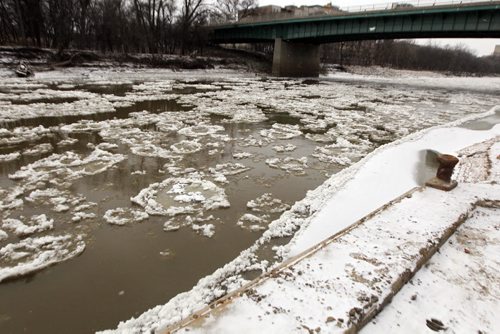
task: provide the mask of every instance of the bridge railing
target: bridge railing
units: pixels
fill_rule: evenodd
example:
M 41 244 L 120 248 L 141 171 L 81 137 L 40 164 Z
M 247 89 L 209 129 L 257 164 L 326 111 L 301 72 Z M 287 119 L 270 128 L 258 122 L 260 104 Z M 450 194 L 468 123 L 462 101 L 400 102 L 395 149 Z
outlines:
M 238 21 L 237 23 L 246 23 L 263 22 L 281 20 L 312 17 L 353 15 L 353 14 L 360 13 L 382 11 L 395 11 L 419 9 L 453 6 L 454 7 L 462 7 L 479 4 L 500 3 L 500 0 L 449 0 L 443 1 L 421 0 L 406 1 L 394 1 L 389 3 L 368 5 L 363 5 L 344 7 L 340 7 L 339 10 L 330 13 L 322 12 L 311 13 L 303 15 L 298 15 L 291 12 L 284 12 L 251 16 L 247 16 Z
M 448 6 L 456 6 L 454 7 L 467 6 L 473 4 L 484 3 L 499 2 L 495 0 L 450 0 L 444 1 L 414 0 L 412 1 L 394 1 L 389 3 L 368 5 L 364 5 L 344 7 L 339 8 L 343 11 L 351 13 L 370 11 L 389 10 L 405 10 L 414 8 L 425 7 Z

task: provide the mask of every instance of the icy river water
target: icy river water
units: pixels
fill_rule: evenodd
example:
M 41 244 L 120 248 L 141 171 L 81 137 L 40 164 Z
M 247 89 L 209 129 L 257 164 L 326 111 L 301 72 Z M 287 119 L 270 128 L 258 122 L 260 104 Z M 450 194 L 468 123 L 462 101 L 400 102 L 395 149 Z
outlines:
M 319 80 L 280 80 L 245 76 L 234 72 L 192 73 L 122 69 L 107 70 L 75 69 L 39 75 L 28 80 L 3 77 L 0 85 L 0 333 L 87 333 L 116 327 L 119 322 L 139 315 L 148 309 L 192 288 L 201 278 L 214 272 L 253 244 L 282 213 L 333 174 L 354 163 L 376 148 L 419 130 L 487 111 L 500 102 L 498 91 L 350 81 L 323 78 Z M 256 252 L 252 265 L 240 269 L 240 280 L 251 279 L 274 258 L 273 246 L 285 243 L 294 232 L 285 229 L 273 232 L 275 238 Z M 230 281 L 214 292 L 213 299 L 231 287 Z

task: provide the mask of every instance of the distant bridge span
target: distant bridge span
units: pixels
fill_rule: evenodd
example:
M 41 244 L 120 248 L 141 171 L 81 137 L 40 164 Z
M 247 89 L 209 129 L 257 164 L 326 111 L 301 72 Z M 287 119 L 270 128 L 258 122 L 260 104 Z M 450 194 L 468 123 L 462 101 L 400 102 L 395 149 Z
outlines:
M 213 29 L 212 41 L 219 44 L 230 43 L 254 43 L 275 41 L 275 47 L 273 65 L 273 74 L 277 76 L 317 76 L 319 72 L 319 44 L 346 41 L 386 39 L 421 38 L 500 38 L 500 1 L 483 1 L 485 2 L 459 3 L 405 8 L 363 11 L 359 12 L 346 12 L 345 14 L 282 19 L 248 23 L 238 23 L 218 26 Z

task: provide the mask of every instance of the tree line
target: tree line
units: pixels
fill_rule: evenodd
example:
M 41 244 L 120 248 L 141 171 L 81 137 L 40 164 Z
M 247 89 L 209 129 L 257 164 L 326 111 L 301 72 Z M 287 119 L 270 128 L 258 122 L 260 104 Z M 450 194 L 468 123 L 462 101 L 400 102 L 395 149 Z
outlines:
M 321 52 L 322 61 L 328 63 L 334 63 L 342 65 L 355 65 L 368 66 L 375 65 L 400 69 L 423 70 L 447 72 L 458 74 L 471 73 L 477 73 L 481 74 L 494 73 L 500 74 L 500 58 L 491 56 L 485 57 L 477 57 L 473 52 L 463 45 L 440 47 L 433 45 L 419 45 L 411 40 L 378 40 L 374 41 L 366 41 L 346 42 L 322 45 Z
M 224 22 L 237 21 L 250 13 L 257 5 L 257 0 L 47 0 L 0 0 L 0 45 L 17 45 L 56 49 L 60 51 L 70 48 L 84 50 L 95 50 L 114 53 L 142 53 L 191 54 L 197 51 L 201 52 L 208 41 L 207 25 Z M 381 66 L 406 69 L 442 71 L 456 73 L 500 73 L 500 62 L 498 58 L 490 57 L 477 57 L 465 47 L 447 47 L 443 48 L 430 45 L 422 46 L 410 41 L 379 40 L 335 43 L 323 45 L 321 49 L 322 62 L 346 65 Z M 268 54 L 272 54 L 273 44 L 252 45 L 253 49 Z
M 62 50 L 69 48 L 96 50 L 107 52 L 179 53 L 184 54 L 203 46 L 207 38 L 206 26 L 213 23 L 237 20 L 239 16 L 257 6 L 256 0 L 218 0 L 214 3 L 208 3 L 203 0 L 0 0 L 0 45 L 9 44 L 51 48 Z

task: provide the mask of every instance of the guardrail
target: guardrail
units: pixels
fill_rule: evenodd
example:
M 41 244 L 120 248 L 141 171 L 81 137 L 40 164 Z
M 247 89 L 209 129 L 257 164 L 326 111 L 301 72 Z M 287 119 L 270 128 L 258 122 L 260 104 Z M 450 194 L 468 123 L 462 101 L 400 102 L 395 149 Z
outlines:
M 472 4 L 488 3 L 499 2 L 496 0 L 462 0 L 440 1 L 419 1 L 404 1 L 398 2 L 396 1 L 388 3 L 382 4 L 365 5 L 344 7 L 339 8 L 343 11 L 350 12 L 360 12 L 378 10 L 402 10 L 412 8 L 424 7 L 447 6 L 466 6 Z
M 337 16 L 350 15 L 358 13 L 385 11 L 397 11 L 428 8 L 439 7 L 463 7 L 480 4 L 500 3 L 498 0 L 460 0 L 436 1 L 419 0 L 415 1 L 409 1 L 393 2 L 381 4 L 365 5 L 344 7 L 340 7 L 339 10 L 333 13 L 312 13 L 305 15 L 299 15 L 289 12 L 285 12 L 253 16 L 247 16 L 236 22 L 230 22 L 220 23 L 220 25 L 230 24 L 263 22 L 270 21 L 288 19 L 329 16 Z

